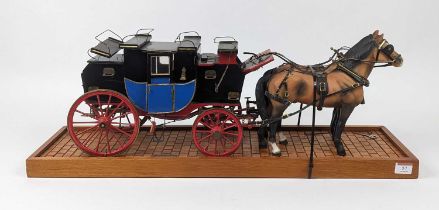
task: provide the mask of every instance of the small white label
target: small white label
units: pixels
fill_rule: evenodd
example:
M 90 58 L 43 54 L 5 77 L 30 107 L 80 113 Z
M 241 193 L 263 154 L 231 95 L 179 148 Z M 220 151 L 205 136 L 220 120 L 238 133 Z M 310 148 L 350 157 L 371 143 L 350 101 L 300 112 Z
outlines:
M 395 169 L 394 173 L 397 174 L 412 174 L 413 164 L 411 163 L 396 163 L 395 165 Z

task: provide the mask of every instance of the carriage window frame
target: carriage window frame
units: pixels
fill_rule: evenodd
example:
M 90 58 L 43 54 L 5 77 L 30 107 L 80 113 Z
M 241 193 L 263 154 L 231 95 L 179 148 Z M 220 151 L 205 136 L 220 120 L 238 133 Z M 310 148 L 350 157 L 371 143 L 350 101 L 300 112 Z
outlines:
M 154 55 L 150 57 L 150 61 L 151 65 L 150 66 L 150 70 L 151 76 L 170 76 L 171 62 L 171 57 L 168 55 Z M 159 65 L 165 66 L 167 65 L 167 69 L 165 71 L 161 72 L 159 72 Z M 167 64 L 160 63 L 160 61 L 162 57 L 165 58 L 169 59 L 168 60 Z

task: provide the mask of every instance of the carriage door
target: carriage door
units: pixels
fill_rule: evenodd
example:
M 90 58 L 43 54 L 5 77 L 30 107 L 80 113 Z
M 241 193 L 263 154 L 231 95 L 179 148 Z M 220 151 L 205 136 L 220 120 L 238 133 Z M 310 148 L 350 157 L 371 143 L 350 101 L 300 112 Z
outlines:
M 171 65 L 170 56 L 154 55 L 150 57 L 150 64 L 151 81 L 148 87 L 147 104 L 148 102 L 148 112 L 154 113 L 169 112 L 173 111 L 173 105 L 172 101 L 173 97 L 173 88 L 170 82 L 170 75 Z

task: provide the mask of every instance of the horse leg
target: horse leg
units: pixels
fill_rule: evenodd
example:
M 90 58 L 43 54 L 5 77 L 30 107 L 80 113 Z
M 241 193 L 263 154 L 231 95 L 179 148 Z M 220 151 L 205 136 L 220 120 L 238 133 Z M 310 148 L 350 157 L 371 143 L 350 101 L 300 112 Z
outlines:
M 338 156 L 345 156 L 346 154 L 342 141 L 341 136 L 347 121 L 354 109 L 355 109 L 356 105 L 345 105 L 340 108 L 339 116 L 335 123 L 335 127 L 333 137 L 334 144 L 336 148 Z
M 338 119 L 340 115 L 340 107 L 334 107 L 333 111 L 332 118 L 330 126 L 330 131 L 332 136 L 334 136 L 335 129 L 335 125 L 338 120 Z
M 287 145 L 288 143 L 287 139 L 282 130 L 280 130 L 279 133 L 279 138 L 280 136 L 279 143 L 283 145 Z M 277 129 L 281 129 L 282 120 L 281 119 L 278 123 L 278 125 Z
M 268 134 L 267 131 L 267 126 L 260 126 L 257 133 L 258 135 L 259 148 L 267 148 L 267 140 L 266 142 L 267 134 Z
M 280 156 L 281 154 L 281 152 L 279 148 L 276 143 L 276 133 L 277 129 L 279 126 L 279 122 L 277 121 L 278 122 L 274 122 L 269 125 L 270 130 L 269 137 L 269 141 L 268 143 L 271 148 L 271 153 L 276 156 Z M 270 117 L 270 121 L 274 120 L 282 116 L 283 112 L 286 108 L 285 106 L 281 105 L 279 106 L 273 106 L 272 108 Z
M 276 135 L 277 127 L 278 127 L 277 123 L 271 123 L 269 127 L 270 128 L 269 139 L 268 143 L 271 149 L 271 154 L 275 156 L 280 156 L 281 154 L 281 152 L 279 148 L 276 143 Z

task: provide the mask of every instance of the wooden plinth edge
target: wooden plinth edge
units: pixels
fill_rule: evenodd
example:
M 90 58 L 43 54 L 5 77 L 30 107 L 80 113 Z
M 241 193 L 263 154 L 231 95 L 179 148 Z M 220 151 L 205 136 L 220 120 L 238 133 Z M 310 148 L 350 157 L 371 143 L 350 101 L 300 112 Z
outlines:
M 41 155 L 61 137 L 66 134 L 67 128 L 63 127 L 33 153 L 26 161 L 26 168 L 28 177 L 220 177 L 277 178 L 307 178 L 308 158 L 304 157 L 236 157 L 217 158 L 198 156 L 200 157 L 154 157 L 134 156 L 112 157 L 42 157 Z M 388 138 L 390 143 L 404 155 L 398 157 L 382 158 L 359 158 L 347 157 L 315 158 L 313 173 L 313 178 L 370 178 L 393 179 L 413 179 L 418 178 L 419 168 L 419 162 L 415 155 L 411 152 L 384 126 L 348 126 L 345 131 L 380 131 Z M 396 164 L 407 164 L 412 167 L 412 174 L 395 174 Z M 306 131 L 311 128 L 307 126 L 283 126 L 287 130 L 295 130 Z M 328 130 L 328 126 L 319 126 L 317 130 Z M 190 129 L 189 127 L 179 126 L 178 129 Z

